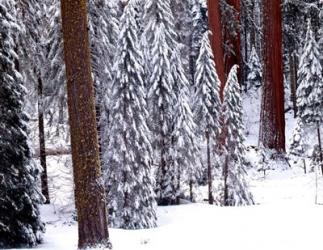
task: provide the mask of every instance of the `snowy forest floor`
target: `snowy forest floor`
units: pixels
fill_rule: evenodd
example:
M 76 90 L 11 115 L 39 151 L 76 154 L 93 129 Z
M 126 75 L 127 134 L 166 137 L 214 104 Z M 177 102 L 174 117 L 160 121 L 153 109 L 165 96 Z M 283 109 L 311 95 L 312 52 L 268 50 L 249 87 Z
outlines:
M 218 207 L 205 204 L 191 204 L 158 208 L 158 227 L 154 229 L 133 231 L 110 229 L 110 235 L 115 250 L 154 250 L 177 249 L 194 250 L 198 249 L 209 250 L 213 249 L 224 250 L 289 250 L 307 249 L 312 250 L 321 249 L 321 232 L 320 228 L 323 223 L 322 210 L 323 206 L 315 205 L 316 183 L 316 173 L 303 174 L 303 169 L 296 169 L 269 171 L 265 179 L 253 176 L 251 186 L 257 205 L 248 207 L 234 207 L 230 208 Z M 75 222 L 69 223 L 54 213 L 53 206 L 42 206 L 42 216 L 47 225 L 47 229 L 43 243 L 37 249 L 69 250 L 76 249 L 77 239 L 77 226 Z M 319 176 L 318 203 L 323 202 L 323 180 Z
M 323 225 L 323 177 L 312 172 L 305 174 L 301 164 L 294 164 L 293 160 L 289 159 L 290 166 L 283 162 L 270 162 L 270 168 L 276 170 L 267 170 L 265 178 L 263 173 L 254 169 L 249 171 L 250 186 L 255 200 L 256 205 L 247 207 L 219 207 L 201 203 L 190 204 L 158 208 L 158 227 L 153 229 L 130 231 L 114 229 L 110 229 L 110 236 L 114 250 L 219 250 L 312 250 L 321 249 L 321 225 Z M 44 242 L 35 249 L 44 250 L 72 250 L 77 248 L 77 224 L 73 219 L 71 214 L 74 210 L 73 201 L 73 183 L 70 156 L 54 157 L 48 158 L 48 172 L 51 198 L 53 205 L 43 205 L 41 211 L 43 220 L 46 224 L 46 232 L 44 236 Z M 243 105 L 245 113 L 244 121 L 247 140 L 245 145 L 256 145 L 258 140 L 259 122 L 259 92 L 253 98 L 245 96 Z M 286 117 L 286 141 L 289 146 L 296 122 L 289 112 Z M 260 156 L 255 149 L 250 149 L 247 154 L 251 164 L 256 166 Z M 206 188 L 202 187 L 196 192 L 200 201 L 207 198 Z M 47 142 L 51 145 L 66 145 L 66 140 Z M 38 138 L 36 134 L 33 138 Z

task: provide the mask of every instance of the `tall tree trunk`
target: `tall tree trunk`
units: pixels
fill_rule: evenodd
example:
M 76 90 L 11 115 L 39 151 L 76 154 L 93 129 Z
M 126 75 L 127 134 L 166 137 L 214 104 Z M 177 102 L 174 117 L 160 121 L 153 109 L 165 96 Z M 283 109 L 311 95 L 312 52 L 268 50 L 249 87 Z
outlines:
M 60 125 L 64 124 L 64 110 L 65 102 L 64 97 L 60 97 L 59 100 L 59 113 L 58 122 Z
M 157 201 L 158 205 L 165 206 L 172 204 L 172 201 L 168 198 L 170 197 L 165 197 L 165 196 L 164 192 L 167 187 L 165 183 L 164 175 L 165 177 L 167 173 L 167 164 L 169 164 L 166 159 L 167 147 L 168 143 L 167 142 L 166 134 L 163 129 L 163 125 L 164 124 L 160 123 L 159 131 L 160 135 L 160 159 L 159 168 L 160 173 L 158 187 L 159 185 L 159 198 Z M 160 111 L 163 115 L 165 113 L 164 111 L 164 107 L 165 106 L 161 105 Z
M 253 46 L 253 44 L 251 41 L 251 39 L 248 39 L 248 28 L 246 23 L 244 26 L 245 27 L 244 32 L 244 61 L 248 63 L 249 57 L 248 51 L 249 49 L 248 45 L 251 46 Z M 241 71 L 242 76 L 242 80 L 241 84 L 244 88 L 245 92 L 247 92 L 247 87 L 248 87 L 246 82 L 247 82 L 248 69 L 248 65 L 246 63 L 242 63 L 242 68 L 240 69 Z
M 209 28 L 212 33 L 210 37 L 211 44 L 214 56 L 216 67 L 217 73 L 221 82 L 220 93 L 221 100 L 223 100 L 223 92 L 226 79 L 225 75 L 224 58 L 223 38 L 222 33 L 221 11 L 220 8 L 220 0 L 208 0 L 208 16 Z
M 294 118 L 298 117 L 297 116 L 297 97 L 296 93 L 297 89 L 297 64 L 296 59 L 295 52 L 290 52 L 289 58 L 290 76 L 290 83 L 291 95 L 290 99 L 292 103 L 293 106 Z
M 69 117 L 71 136 L 72 155 L 74 172 L 75 193 L 78 223 L 79 249 L 84 249 L 88 247 L 94 247 L 100 244 L 110 248 L 109 237 L 107 223 L 107 215 L 104 186 L 100 180 L 101 176 L 101 170 L 99 156 L 98 137 L 97 133 L 93 82 L 91 74 L 91 64 L 89 42 L 87 19 L 87 12 L 88 8 L 86 0 L 61 0 L 65 63 L 68 82 L 67 86 Z
M 229 197 L 228 190 L 228 183 L 227 185 L 228 177 L 228 156 L 225 156 L 225 159 L 223 171 L 223 179 L 224 177 L 223 183 L 224 181 L 223 186 L 224 184 L 223 189 L 224 187 L 223 193 L 224 191 L 223 198 L 223 204 L 224 206 L 228 206 L 229 204 L 229 200 L 228 202 Z
M 282 34 L 281 1 L 263 1 L 264 25 L 264 40 L 263 55 L 264 61 L 263 84 L 262 109 L 261 112 L 260 137 L 260 144 L 266 148 L 275 149 L 280 152 L 285 152 L 285 126 L 284 103 L 284 89 L 283 78 L 282 55 Z
M 179 168 L 176 170 L 178 171 L 177 176 L 177 182 L 176 180 L 177 184 L 176 189 L 177 190 L 179 191 L 181 188 L 181 169 Z M 175 203 L 175 205 L 179 205 L 180 203 L 180 196 L 176 196 Z
M 252 26 L 250 32 L 250 40 L 251 46 L 254 46 L 256 50 L 256 27 L 255 29 L 256 24 L 255 7 L 256 5 L 254 1 L 252 1 L 252 6 L 251 8 L 253 21 L 254 23 L 250 26 Z
M 320 162 L 322 173 L 323 176 L 323 157 L 322 146 L 321 137 L 320 128 L 320 124 L 321 123 L 317 122 L 317 132 L 318 138 L 319 152 Z
M 39 149 L 40 163 L 42 167 L 43 170 L 41 176 L 41 185 L 42 193 L 46 200 L 45 199 L 45 204 L 50 204 L 49 190 L 48 185 L 48 180 L 47 169 L 46 158 L 45 139 L 44 120 L 43 99 L 43 85 L 41 77 L 39 75 L 38 80 L 38 111 L 39 143 Z
M 189 182 L 189 186 L 190 200 L 192 203 L 194 200 L 193 185 L 193 181 L 191 179 Z
M 212 177 L 212 173 L 211 156 L 211 151 L 210 153 L 211 148 L 210 141 L 210 137 L 209 132 L 206 132 L 207 148 L 207 169 L 208 187 L 208 198 L 209 204 L 213 204 L 214 202 L 212 183 L 213 178 Z
M 232 46 L 233 53 L 228 54 L 225 59 L 225 74 L 227 77 L 231 69 L 234 65 L 238 65 L 240 66 L 238 74 L 239 82 L 241 81 L 241 72 L 243 68 L 242 60 L 241 55 L 241 50 L 240 45 L 241 47 L 240 38 L 240 25 L 241 27 L 240 18 L 240 0 L 227 0 L 227 3 L 233 7 L 237 13 L 236 20 L 232 20 L 237 23 L 239 27 L 238 32 L 235 36 L 230 35 L 228 30 L 225 31 L 225 35 L 224 37 L 225 41 L 228 41 L 233 47 Z

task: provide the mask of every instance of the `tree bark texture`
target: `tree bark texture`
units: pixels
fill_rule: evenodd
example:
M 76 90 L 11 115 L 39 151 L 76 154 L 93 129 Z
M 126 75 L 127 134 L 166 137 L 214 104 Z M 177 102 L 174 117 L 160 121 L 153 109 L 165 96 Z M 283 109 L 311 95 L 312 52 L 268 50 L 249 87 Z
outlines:
M 298 117 L 297 116 L 297 97 L 296 93 L 297 89 L 297 60 L 295 54 L 295 52 L 291 52 L 289 56 L 289 62 L 290 74 L 290 78 L 291 100 L 293 106 L 294 118 Z
M 221 82 L 220 93 L 221 100 L 223 100 L 223 92 L 226 79 L 225 75 L 224 58 L 223 38 L 222 33 L 222 25 L 221 18 L 220 1 L 218 0 L 208 0 L 208 16 L 209 28 L 212 33 L 210 37 L 211 46 L 213 51 L 216 67 L 217 73 L 219 78 Z
M 320 128 L 320 124 L 321 123 L 317 122 L 317 131 L 318 139 L 319 153 L 319 157 L 321 168 L 322 174 L 323 176 L 323 159 L 322 144 L 321 137 Z
M 227 180 L 228 182 L 228 156 L 225 156 L 225 160 L 223 170 L 223 176 L 224 180 L 222 181 L 224 181 L 223 186 L 224 190 L 222 191 L 224 192 L 223 195 L 223 205 L 225 206 L 229 206 L 229 202 L 228 187 Z
M 193 182 L 194 181 L 190 180 L 189 185 L 190 199 L 191 202 L 195 201 L 194 200 L 193 186 Z
M 251 42 L 251 38 L 249 40 L 248 37 L 248 31 L 249 27 L 247 27 L 246 21 L 244 26 L 245 28 L 243 34 L 244 32 L 244 58 L 245 62 L 247 62 L 249 58 L 248 49 L 249 51 L 249 45 L 251 48 L 255 45 Z M 247 92 L 247 84 L 246 84 L 248 72 L 248 65 L 243 64 L 241 69 L 240 70 L 242 71 L 241 76 L 242 74 L 242 78 L 243 84 L 241 85 L 245 87 L 244 88 L 245 92 Z M 250 37 L 251 37 L 252 31 L 251 32 Z
M 263 55 L 264 61 L 263 84 L 260 132 L 260 145 L 264 146 L 265 148 L 274 149 L 280 152 L 285 152 L 285 126 L 284 103 L 284 89 L 283 78 L 282 55 L 282 29 L 281 6 L 281 1 L 263 1 L 264 25 L 264 40 Z
M 209 132 L 206 132 L 207 148 L 207 168 L 208 186 L 208 198 L 209 204 L 213 204 L 214 202 L 213 192 L 212 183 L 213 178 L 212 175 L 211 155 L 211 151 L 210 138 Z
M 83 249 L 100 245 L 110 247 L 107 223 L 107 216 L 105 194 L 103 184 L 100 180 L 101 176 L 98 141 L 96 122 L 95 106 L 93 82 L 91 74 L 91 67 L 87 13 L 88 8 L 86 0 L 61 0 L 65 60 L 67 77 L 68 104 L 71 135 L 72 155 L 74 175 L 76 205 L 77 211 L 79 240 L 78 245 L 79 249 Z
M 40 163 L 42 167 L 41 181 L 41 185 L 42 193 L 46 200 L 45 199 L 45 204 L 50 204 L 49 190 L 48 185 L 47 165 L 46 161 L 45 136 L 44 120 L 43 99 L 43 85 L 41 77 L 38 77 L 38 111 L 39 143 L 39 153 Z
M 71 153 L 71 149 L 69 148 L 60 147 L 58 148 L 46 148 L 45 151 L 46 157 L 49 156 L 55 156 L 70 155 Z M 35 149 L 35 153 L 31 156 L 34 158 L 40 158 L 40 149 Z

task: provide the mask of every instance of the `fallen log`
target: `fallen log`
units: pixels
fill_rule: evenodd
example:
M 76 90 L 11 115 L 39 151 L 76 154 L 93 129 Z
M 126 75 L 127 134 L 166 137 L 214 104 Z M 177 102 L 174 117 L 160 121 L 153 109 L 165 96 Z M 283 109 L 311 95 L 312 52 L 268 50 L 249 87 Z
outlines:
M 67 155 L 71 154 L 71 149 L 69 148 L 48 148 L 45 150 L 46 156 L 54 156 Z M 37 148 L 32 156 L 34 158 L 39 158 L 40 156 L 40 150 L 38 149 Z

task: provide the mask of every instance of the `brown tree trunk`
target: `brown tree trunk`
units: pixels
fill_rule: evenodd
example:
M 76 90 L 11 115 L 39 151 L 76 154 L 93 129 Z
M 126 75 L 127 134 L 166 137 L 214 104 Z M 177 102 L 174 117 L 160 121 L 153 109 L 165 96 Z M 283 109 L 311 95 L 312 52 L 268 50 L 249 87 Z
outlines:
M 96 121 L 94 93 L 93 83 L 91 73 L 91 65 L 87 19 L 87 0 L 61 0 L 65 60 L 68 83 L 67 85 L 69 117 L 71 136 L 72 155 L 74 175 L 76 207 L 77 211 L 79 243 L 78 244 L 79 249 L 84 249 L 88 247 L 94 247 L 100 244 L 110 248 L 109 237 L 107 223 L 107 215 L 104 186 L 100 180 L 101 176 L 101 172 Z
M 49 156 L 54 156 L 69 155 L 71 154 L 71 150 L 68 148 L 60 147 L 58 148 L 47 148 L 43 151 L 46 153 L 46 157 Z M 34 158 L 40 158 L 40 149 L 35 149 L 35 153 L 31 156 Z
M 256 31 L 255 27 L 256 23 L 255 8 L 256 5 L 254 1 L 252 1 L 252 5 L 251 9 L 252 13 L 252 17 L 254 21 L 254 23 L 251 28 L 250 35 L 250 40 L 251 46 L 254 46 L 256 50 Z
M 260 137 L 259 136 L 260 144 L 266 148 L 275 149 L 280 152 L 285 152 L 285 126 L 284 103 L 284 89 L 283 78 L 282 55 L 282 36 L 281 1 L 263 1 L 264 25 L 264 40 L 263 55 L 264 61 L 263 84 L 262 109 L 261 112 Z
M 169 164 L 166 159 L 167 147 L 168 143 L 166 134 L 164 132 L 162 123 L 160 123 L 159 131 L 160 135 L 160 160 L 159 167 L 161 175 L 159 181 L 158 185 L 159 187 L 159 198 L 157 201 L 158 205 L 165 206 L 172 204 L 173 201 L 168 198 L 170 197 L 164 197 L 163 191 L 166 189 L 164 177 L 167 173 L 167 164 Z M 160 111 L 163 115 L 165 113 L 164 111 L 164 107 L 165 106 L 161 105 Z
M 223 196 L 223 206 L 228 206 L 229 204 L 228 185 L 227 183 L 228 179 L 228 156 L 225 156 L 225 159 L 223 171 L 223 176 L 224 180 L 222 181 L 224 181 L 223 186 L 224 184 L 223 189 L 224 187 L 223 193 L 224 191 Z
M 222 101 L 223 99 L 223 92 L 225 84 L 226 79 L 225 75 L 224 60 L 224 54 L 223 43 L 222 28 L 221 15 L 220 4 L 220 0 L 208 0 L 208 16 L 209 28 L 212 33 L 211 37 L 210 35 L 210 40 L 214 56 L 216 67 L 217 73 L 221 82 L 220 95 Z
M 232 67 L 236 64 L 240 66 L 239 69 L 238 74 L 239 82 L 241 81 L 241 77 L 242 63 L 241 53 L 240 42 L 240 25 L 241 27 L 240 18 L 240 0 L 227 0 L 227 3 L 233 7 L 238 14 L 236 17 L 236 20 L 234 20 L 239 26 L 239 28 L 238 33 L 234 36 L 228 33 L 231 31 L 225 30 L 224 40 L 229 42 L 233 47 L 232 46 L 233 53 L 226 55 L 225 62 L 225 74 L 227 77 Z
M 318 138 L 319 154 L 320 162 L 322 173 L 323 176 L 323 157 L 322 146 L 321 137 L 320 128 L 320 124 L 321 123 L 317 122 L 317 132 Z
M 248 29 L 247 24 L 245 24 L 244 35 L 244 58 L 245 62 L 248 62 L 249 58 L 248 49 L 249 49 L 248 44 L 252 49 L 253 43 L 251 42 L 251 38 L 249 41 L 248 39 Z M 243 82 L 241 82 L 241 85 L 245 87 L 244 88 L 245 92 L 247 92 L 247 86 L 246 82 L 247 82 L 248 69 L 248 65 L 244 64 L 243 63 L 240 67 L 241 77 Z
M 49 195 L 48 182 L 47 167 L 46 160 L 45 137 L 44 122 L 43 101 L 43 85 L 42 80 L 39 76 L 38 79 L 38 111 L 39 143 L 39 149 L 40 163 L 42 167 L 43 170 L 41 176 L 41 185 L 42 193 L 46 200 L 45 199 L 45 204 L 50 204 L 50 199 Z
M 211 157 L 211 153 L 210 151 L 211 149 L 209 132 L 206 132 L 207 148 L 207 168 L 208 186 L 208 198 L 209 204 L 213 204 L 214 202 L 212 183 L 213 178 L 212 175 Z
M 190 201 L 193 202 L 194 200 L 193 186 L 193 182 L 191 179 L 189 182 L 189 187 L 190 197 Z
M 298 117 L 297 116 L 297 98 L 296 94 L 297 88 L 297 66 L 296 57 L 294 52 L 290 52 L 289 59 L 290 74 L 290 78 L 291 100 L 293 107 L 294 114 L 294 118 Z

